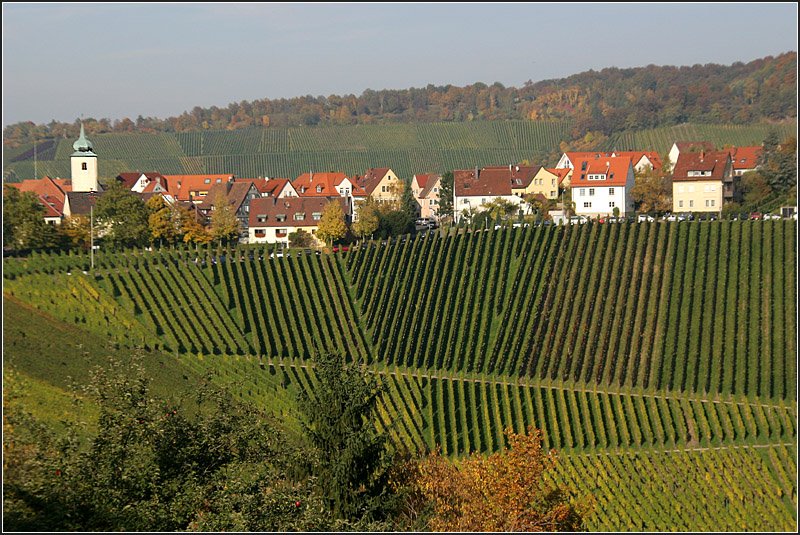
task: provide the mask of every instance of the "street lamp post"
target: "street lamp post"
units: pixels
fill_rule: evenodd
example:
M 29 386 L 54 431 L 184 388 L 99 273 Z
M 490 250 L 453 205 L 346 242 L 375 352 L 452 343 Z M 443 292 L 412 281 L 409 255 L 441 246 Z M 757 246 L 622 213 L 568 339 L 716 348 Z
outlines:
M 91 267 L 92 273 L 94 266 L 94 255 L 93 232 L 93 206 L 90 205 L 90 257 Z

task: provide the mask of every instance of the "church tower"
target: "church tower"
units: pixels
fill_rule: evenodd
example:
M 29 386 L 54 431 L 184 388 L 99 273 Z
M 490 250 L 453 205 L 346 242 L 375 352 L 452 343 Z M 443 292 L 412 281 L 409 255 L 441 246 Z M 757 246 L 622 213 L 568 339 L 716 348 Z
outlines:
M 80 136 L 73 144 L 74 153 L 71 156 L 71 169 L 72 191 L 77 192 L 99 191 L 98 172 L 98 157 L 93 151 L 93 145 L 85 136 L 84 127 L 81 122 Z

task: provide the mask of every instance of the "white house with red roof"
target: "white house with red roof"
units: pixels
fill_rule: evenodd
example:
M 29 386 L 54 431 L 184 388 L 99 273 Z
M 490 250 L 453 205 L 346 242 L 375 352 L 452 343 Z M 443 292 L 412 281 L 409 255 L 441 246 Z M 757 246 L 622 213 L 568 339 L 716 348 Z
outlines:
M 749 146 L 745 147 L 734 147 L 727 150 L 730 153 L 734 176 L 742 176 L 745 172 L 755 171 L 758 167 L 758 162 L 763 148 L 760 146 Z
M 499 198 L 507 201 L 519 207 L 524 209 L 522 198 L 512 194 L 512 178 L 513 170 L 508 167 L 486 167 L 481 169 L 477 168 L 468 170 L 453 170 L 454 181 L 453 192 L 454 218 L 456 223 L 466 214 L 479 212 L 485 210 L 485 205 Z
M 341 172 L 309 172 L 299 176 L 293 181 L 293 186 L 299 197 L 320 197 L 329 198 L 340 197 L 346 200 L 344 210 L 346 215 L 353 221 L 357 220 L 358 207 L 367 197 L 365 190 L 353 179 Z
M 64 211 L 64 206 L 67 193 L 72 192 L 71 182 L 63 179 L 54 179 L 46 176 L 41 179 L 30 179 L 15 183 L 4 183 L 7 185 L 15 188 L 22 192 L 31 192 L 35 194 L 45 210 L 44 220 L 52 225 L 59 224 L 65 216 Z
M 308 197 L 293 197 L 279 198 L 273 197 L 253 199 L 250 206 L 249 219 L 249 243 L 289 243 L 289 235 L 299 230 L 304 230 L 316 238 L 316 233 L 325 207 L 332 202 L 340 202 L 344 212 L 347 202 L 347 198 L 340 196 L 333 197 L 312 196 Z M 317 240 L 319 245 L 324 245 L 321 240 Z
M 633 202 L 630 196 L 630 192 L 634 185 L 634 170 L 630 157 L 611 157 L 593 158 L 577 162 L 570 185 L 576 215 L 581 215 L 589 217 L 599 217 L 613 215 L 615 207 L 619 209 L 619 215 L 623 216 L 633 211 Z

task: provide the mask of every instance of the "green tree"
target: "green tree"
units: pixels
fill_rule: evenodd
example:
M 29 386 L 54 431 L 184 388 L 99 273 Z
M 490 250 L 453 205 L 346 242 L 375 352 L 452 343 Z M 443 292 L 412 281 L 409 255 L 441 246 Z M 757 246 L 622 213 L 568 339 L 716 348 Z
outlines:
M 370 194 L 364 202 L 359 205 L 358 210 L 358 218 L 352 225 L 353 231 L 355 235 L 362 239 L 370 236 L 377 231 L 380 220 L 379 205 Z
M 452 171 L 448 171 L 442 175 L 440 182 L 439 193 L 439 202 L 438 215 L 442 218 L 444 222 L 452 221 L 453 211 L 454 207 L 453 203 L 454 195 L 454 179 Z
M 655 170 L 648 168 L 644 171 L 635 173 L 635 182 L 633 187 L 630 192 L 631 198 L 634 202 L 635 210 L 643 212 L 665 212 L 671 210 L 672 206 L 672 182 L 665 165 L 659 170 Z
M 210 233 L 213 240 L 217 240 L 221 244 L 224 242 L 237 241 L 240 229 L 239 222 L 226 194 L 218 190 L 212 200 L 212 208 L 210 222 Z
M 18 249 L 49 249 L 59 247 L 62 243 L 59 233 L 44 220 L 45 210 L 34 193 L 30 192 L 21 192 L 16 188 L 5 185 L 3 192 L 3 246 Z
M 4 527 L 16 531 L 171 531 L 194 530 L 229 531 L 294 531 L 329 530 L 333 525 L 322 515 L 323 503 L 314 494 L 311 478 L 286 476 L 309 454 L 293 446 L 266 414 L 235 401 L 229 393 L 212 387 L 204 381 L 192 396 L 169 401 L 155 397 L 143 369 L 135 359 L 133 365 L 112 362 L 108 370 L 98 369 L 80 398 L 96 401 L 100 411 L 96 431 L 90 432 L 87 445 L 82 446 L 73 433 L 59 440 L 21 411 L 9 411 L 4 388 Z
M 179 238 L 180 226 L 176 220 L 175 210 L 171 206 L 166 203 L 160 195 L 154 195 L 145 204 L 148 210 L 148 224 L 150 235 L 150 239 L 152 243 L 173 243 Z
M 293 232 L 288 235 L 289 241 L 291 247 L 300 248 L 306 248 L 315 245 L 315 241 L 312 235 L 303 229 L 300 229 L 294 232 Z
M 97 198 L 94 210 L 95 223 L 103 233 L 103 239 L 113 247 L 132 247 L 145 245 L 149 241 L 148 213 L 144 203 L 139 195 L 130 191 L 121 183 L 114 183 L 102 195 Z
M 758 162 L 759 166 L 759 172 L 765 177 L 768 184 L 773 191 L 786 194 L 797 182 L 796 140 L 795 136 L 789 136 L 782 143 L 778 143 L 778 135 L 775 130 L 771 130 L 763 142 L 762 149 Z
M 82 249 L 88 251 L 91 244 L 91 224 L 89 216 L 77 215 L 65 218 L 59 226 L 58 231 L 63 235 L 67 246 Z
M 741 178 L 741 183 L 743 195 L 743 200 L 746 205 L 755 207 L 759 205 L 772 194 L 772 190 L 765 177 L 760 171 L 751 171 L 743 174 Z
M 213 239 L 202 224 L 198 221 L 193 210 L 182 206 L 176 206 L 176 221 L 180 228 L 184 243 L 194 243 L 197 245 L 202 245 L 210 243 Z
M 357 363 L 346 363 L 343 356 L 326 353 L 315 356 L 315 370 L 318 380 L 312 396 L 303 390 L 299 395 L 299 405 L 303 418 L 303 427 L 315 453 L 313 470 L 328 511 L 334 518 L 353 522 L 385 519 L 390 509 L 391 493 L 388 485 L 389 463 L 386 435 L 377 433 L 376 426 L 378 403 L 386 388 L 377 375 L 366 376 Z
M 407 213 L 409 217 L 412 221 L 417 219 L 420 215 L 420 206 L 415 198 L 410 184 L 405 184 L 404 182 L 401 198 L 401 210 Z
M 317 237 L 327 244 L 332 242 L 345 236 L 347 229 L 344 219 L 344 213 L 338 200 L 327 204 L 323 210 L 319 223 L 317 233 Z

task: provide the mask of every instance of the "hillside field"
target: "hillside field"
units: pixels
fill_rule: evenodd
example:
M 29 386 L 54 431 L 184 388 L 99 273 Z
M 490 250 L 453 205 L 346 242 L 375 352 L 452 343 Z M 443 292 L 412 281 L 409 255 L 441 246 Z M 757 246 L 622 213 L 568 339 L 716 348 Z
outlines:
M 282 417 L 290 430 L 297 424 L 293 393 L 301 389 L 312 393 L 317 379 L 308 359 L 317 351 L 332 351 L 360 361 L 385 380 L 389 391 L 382 403 L 380 426 L 388 431 L 396 447 L 418 453 L 439 446 L 449 457 L 504 448 L 503 428 L 521 431 L 531 424 L 543 430 L 546 445 L 560 452 L 558 476 L 579 494 L 593 493 L 599 505 L 588 526 L 595 531 L 793 531 L 797 523 L 796 223 L 792 221 L 725 221 L 536 227 L 444 235 L 366 244 L 344 255 L 323 254 L 271 260 L 259 247 L 232 249 L 136 251 L 97 254 L 95 272 L 83 274 L 89 260 L 80 254 L 4 260 L 5 364 L 30 379 L 31 390 L 56 399 L 67 386 L 59 362 L 76 359 L 75 339 L 102 340 L 116 351 L 143 351 L 169 370 L 162 379 L 181 383 L 208 373 L 249 400 Z M 46 356 L 33 357 L 32 341 L 46 331 Z M 100 364 L 106 351 L 93 345 L 83 356 Z M 69 373 L 80 378 L 82 365 Z
M 441 173 L 457 169 L 516 163 L 526 159 L 537 165 L 554 166 L 561 154 L 559 144 L 570 139 L 571 123 L 566 121 L 519 121 L 480 121 L 465 123 L 434 123 L 272 128 L 174 133 L 138 134 L 103 134 L 89 135 L 98 153 L 100 178 L 108 180 L 123 172 L 158 172 L 165 174 L 230 173 L 242 178 L 269 177 L 294 178 L 308 171 L 340 171 L 350 175 L 362 174 L 370 167 L 390 167 L 402 178 L 410 180 L 414 174 L 432 172 Z M 718 145 L 760 145 L 770 128 L 775 128 L 782 138 L 796 132 L 796 121 L 772 125 L 758 124 L 745 126 L 688 124 L 613 135 L 600 148 L 606 150 L 655 150 L 663 155 L 676 140 L 692 141 L 706 140 Z M 12 173 L 18 180 L 43 176 L 66 177 L 70 175 L 69 159 L 74 139 L 43 140 L 37 147 L 35 167 L 33 144 L 3 151 L 4 177 Z

